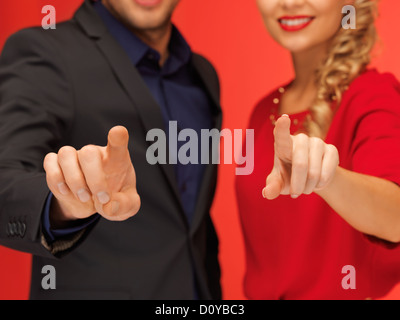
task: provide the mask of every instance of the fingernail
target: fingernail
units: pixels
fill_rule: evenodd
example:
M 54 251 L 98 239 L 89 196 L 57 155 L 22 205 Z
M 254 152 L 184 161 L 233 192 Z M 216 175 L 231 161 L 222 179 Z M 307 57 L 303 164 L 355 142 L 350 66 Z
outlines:
M 67 186 L 64 182 L 62 182 L 57 185 L 58 187 L 59 192 L 63 195 L 67 195 L 69 192 L 69 190 Z
M 288 117 L 289 119 L 289 115 L 285 114 L 282 114 L 283 117 Z
M 85 203 L 89 201 L 91 198 L 91 196 L 88 191 L 84 189 L 81 189 L 77 191 L 77 195 L 81 202 Z
M 99 192 L 97 195 L 97 197 L 99 201 L 101 204 L 105 204 L 109 202 L 110 201 L 110 197 L 109 197 L 108 193 L 104 192 Z
M 113 215 L 117 213 L 119 209 L 119 202 L 115 201 L 114 200 L 111 204 L 111 210 Z
M 291 195 L 291 198 L 296 199 L 300 196 L 298 195 Z

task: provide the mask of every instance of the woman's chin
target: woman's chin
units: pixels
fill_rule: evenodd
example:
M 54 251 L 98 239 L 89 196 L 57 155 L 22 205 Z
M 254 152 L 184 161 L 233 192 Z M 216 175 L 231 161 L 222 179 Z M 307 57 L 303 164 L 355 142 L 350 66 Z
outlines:
M 302 52 L 305 52 L 311 47 L 299 45 L 291 45 L 289 46 L 283 46 L 283 48 L 287 50 L 292 54 L 298 54 Z
M 308 42 L 300 41 L 280 41 L 279 43 L 283 48 L 287 50 L 292 54 L 297 54 L 305 52 L 308 52 L 314 48 L 314 49 L 320 46 Z

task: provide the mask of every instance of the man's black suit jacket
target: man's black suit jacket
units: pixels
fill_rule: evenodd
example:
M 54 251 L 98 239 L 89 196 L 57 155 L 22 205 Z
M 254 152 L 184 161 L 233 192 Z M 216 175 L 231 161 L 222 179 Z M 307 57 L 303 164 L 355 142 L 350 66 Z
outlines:
M 146 142 L 146 133 L 153 128 L 165 129 L 160 109 L 124 50 L 109 33 L 90 3 L 86 0 L 71 20 L 57 25 L 57 29 L 30 28 L 20 31 L 9 38 L 3 50 L 0 62 L 0 244 L 33 254 L 31 299 L 189 299 L 193 297 L 195 283 L 201 299 L 220 299 L 218 253 L 218 241 L 209 213 L 215 190 L 217 170 L 216 165 L 208 165 L 203 179 L 193 222 L 189 227 L 182 208 L 172 165 L 150 165 L 146 160 L 146 151 L 151 142 Z M 60 147 L 69 145 L 79 149 L 87 144 L 106 145 L 108 130 L 116 125 L 123 125 L 128 129 L 130 136 L 129 148 L 137 177 L 137 188 L 142 200 L 141 209 L 136 216 L 124 222 L 113 222 L 100 218 L 97 223 L 71 238 L 58 242 L 57 248 L 46 245 L 41 228 L 41 217 L 46 199 L 49 193 L 43 168 L 43 158 L 49 152 L 57 152 Z M 191 63 L 203 81 L 205 89 L 213 102 L 213 127 L 221 129 L 221 110 L 219 104 L 219 84 L 216 72 L 207 60 L 194 53 Z M 53 265 L 56 271 L 56 289 L 42 290 L 42 268 L 46 265 Z

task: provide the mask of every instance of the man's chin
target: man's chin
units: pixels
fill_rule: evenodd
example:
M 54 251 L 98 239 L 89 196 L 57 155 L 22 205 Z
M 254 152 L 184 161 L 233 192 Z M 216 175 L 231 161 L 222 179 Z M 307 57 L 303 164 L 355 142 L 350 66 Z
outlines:
M 151 17 L 146 18 L 145 16 L 143 16 L 138 19 L 132 19 L 131 24 L 130 22 L 131 27 L 137 30 L 146 31 L 151 31 L 162 30 L 168 27 L 171 23 L 171 19 L 170 17 L 164 18 L 155 18 L 154 15 Z

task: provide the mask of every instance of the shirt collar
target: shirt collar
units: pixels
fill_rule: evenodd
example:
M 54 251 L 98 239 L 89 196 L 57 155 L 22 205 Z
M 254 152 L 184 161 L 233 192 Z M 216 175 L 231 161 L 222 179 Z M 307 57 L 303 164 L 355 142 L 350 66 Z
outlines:
M 112 35 L 130 56 L 131 60 L 136 67 L 139 63 L 151 53 L 159 58 L 159 53 L 150 47 L 142 41 L 127 28 L 126 26 L 113 16 L 101 2 L 101 0 L 93 3 L 95 9 Z M 176 27 L 173 25 L 169 47 L 170 55 L 163 67 L 164 73 L 170 74 L 178 70 L 189 62 L 192 53 L 190 47 Z

